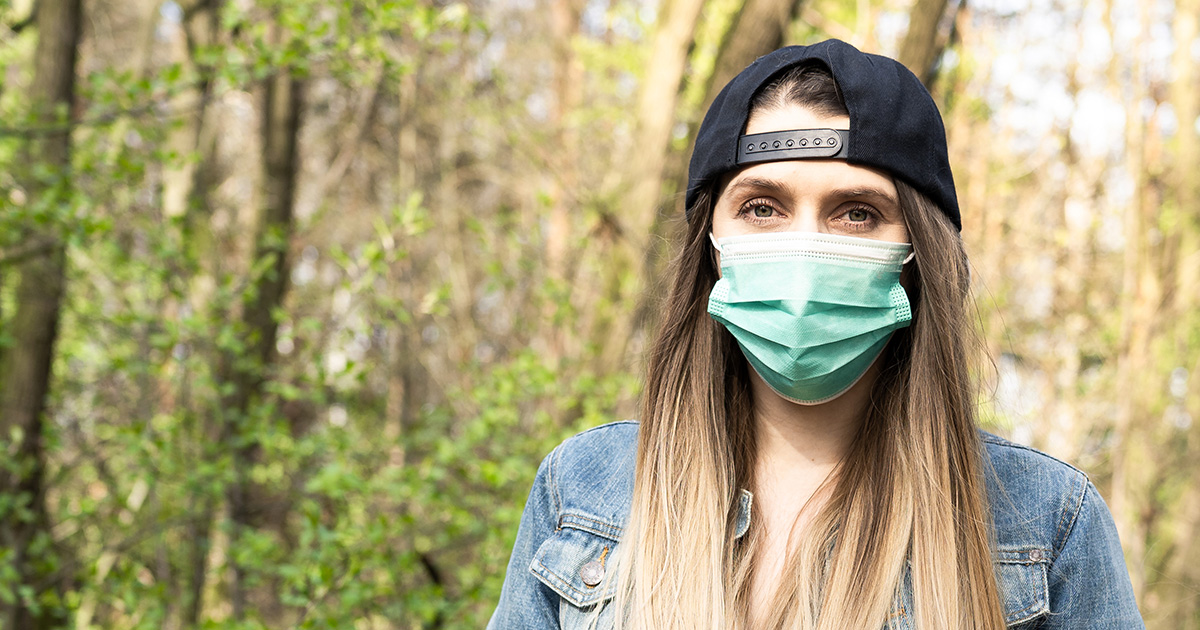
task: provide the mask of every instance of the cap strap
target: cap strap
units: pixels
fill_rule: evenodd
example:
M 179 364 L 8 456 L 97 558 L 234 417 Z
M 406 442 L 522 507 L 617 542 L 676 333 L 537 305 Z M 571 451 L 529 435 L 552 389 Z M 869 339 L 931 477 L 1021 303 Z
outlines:
M 762 162 L 805 158 L 846 159 L 848 152 L 849 130 L 824 128 L 782 131 L 739 136 L 737 161 L 738 165 Z

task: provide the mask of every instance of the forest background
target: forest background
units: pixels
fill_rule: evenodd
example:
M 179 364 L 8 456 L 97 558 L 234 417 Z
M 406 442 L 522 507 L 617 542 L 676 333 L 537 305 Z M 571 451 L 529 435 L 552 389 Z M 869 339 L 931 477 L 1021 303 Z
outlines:
M 748 62 L 783 43 L 809 43 L 831 36 L 901 59 L 930 86 L 946 120 L 973 270 L 979 325 L 992 360 L 980 361 L 981 417 L 988 428 L 1078 464 L 1100 487 L 1117 520 L 1138 599 L 1150 629 L 1200 628 L 1200 188 L 1200 0 L 360 0 L 0 0 L 0 534 L 0 629 L 482 628 L 497 598 L 522 507 L 538 462 L 560 440 L 584 428 L 637 414 L 643 351 L 655 328 L 663 271 L 683 222 L 680 205 L 690 140 L 714 92 Z

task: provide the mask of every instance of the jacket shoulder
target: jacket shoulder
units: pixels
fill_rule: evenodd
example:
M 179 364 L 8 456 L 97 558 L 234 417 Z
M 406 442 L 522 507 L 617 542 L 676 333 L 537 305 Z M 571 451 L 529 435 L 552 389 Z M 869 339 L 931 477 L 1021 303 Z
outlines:
M 1034 448 L 1016 443 L 984 431 L 979 432 L 987 454 L 993 465 L 1011 467 L 1020 470 L 1035 470 L 1050 477 L 1067 478 L 1079 476 L 1086 478 L 1086 474 L 1070 464 Z
M 988 433 L 980 432 L 986 455 L 985 464 L 988 497 L 992 508 L 999 550 L 1037 550 L 1053 559 L 1062 548 L 1082 509 L 1085 496 L 1091 484 L 1086 474 L 1073 466 L 1035 449 L 1008 441 Z
M 560 444 L 551 455 L 549 472 L 558 519 L 557 527 L 566 526 L 584 530 L 616 540 L 620 537 L 627 519 L 631 501 L 636 460 L 638 422 L 628 420 L 609 423 L 583 431 Z
M 992 504 L 997 540 L 997 575 L 1004 596 L 1010 625 L 1043 616 L 1037 627 L 1052 630 L 1071 628 L 1145 628 L 1138 610 L 1113 518 L 1100 494 L 1084 472 L 1044 453 L 986 434 L 981 435 L 987 455 L 988 493 Z

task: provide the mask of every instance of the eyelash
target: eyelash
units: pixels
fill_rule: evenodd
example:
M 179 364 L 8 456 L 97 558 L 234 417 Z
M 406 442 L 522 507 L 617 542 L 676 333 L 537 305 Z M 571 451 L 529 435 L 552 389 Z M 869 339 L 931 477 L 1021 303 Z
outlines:
M 834 218 L 840 218 L 853 211 L 861 210 L 867 213 L 868 217 L 863 221 L 845 221 L 846 229 L 853 231 L 866 231 L 874 227 L 879 218 L 878 212 L 871 206 L 860 203 L 856 203 L 842 211 Z M 765 206 L 770 208 L 777 213 L 783 212 L 771 200 L 763 198 L 757 198 L 748 201 L 741 206 L 736 217 L 758 224 L 763 224 L 775 220 L 778 216 L 766 217 L 757 217 L 751 212 L 755 207 Z
M 753 223 L 761 224 L 769 222 L 777 218 L 777 216 L 765 217 L 758 217 L 753 214 L 753 209 L 757 207 L 764 206 L 771 208 L 776 213 L 782 212 L 776 205 L 769 200 L 764 198 L 757 198 L 748 201 L 741 206 L 737 213 L 738 218 L 743 218 Z
M 843 217 L 851 212 L 860 210 L 866 212 L 867 218 L 863 221 L 847 221 L 845 224 L 847 228 L 852 231 L 866 231 L 875 227 L 879 219 L 878 212 L 871 206 L 859 203 L 847 208 L 838 215 L 838 218 Z

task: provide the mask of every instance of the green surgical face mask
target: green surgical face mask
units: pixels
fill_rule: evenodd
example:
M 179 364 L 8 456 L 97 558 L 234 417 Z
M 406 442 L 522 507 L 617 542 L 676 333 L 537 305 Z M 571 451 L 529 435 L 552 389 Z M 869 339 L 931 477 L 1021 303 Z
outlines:
M 910 245 L 853 237 L 815 233 L 785 232 L 712 239 L 721 256 L 721 276 L 710 294 L 708 313 L 732 333 L 749 362 L 760 376 L 782 397 L 801 404 L 816 404 L 836 398 L 859 380 L 884 348 L 894 330 L 908 326 L 911 319 L 910 303 L 899 279 L 904 264 L 912 258 Z

